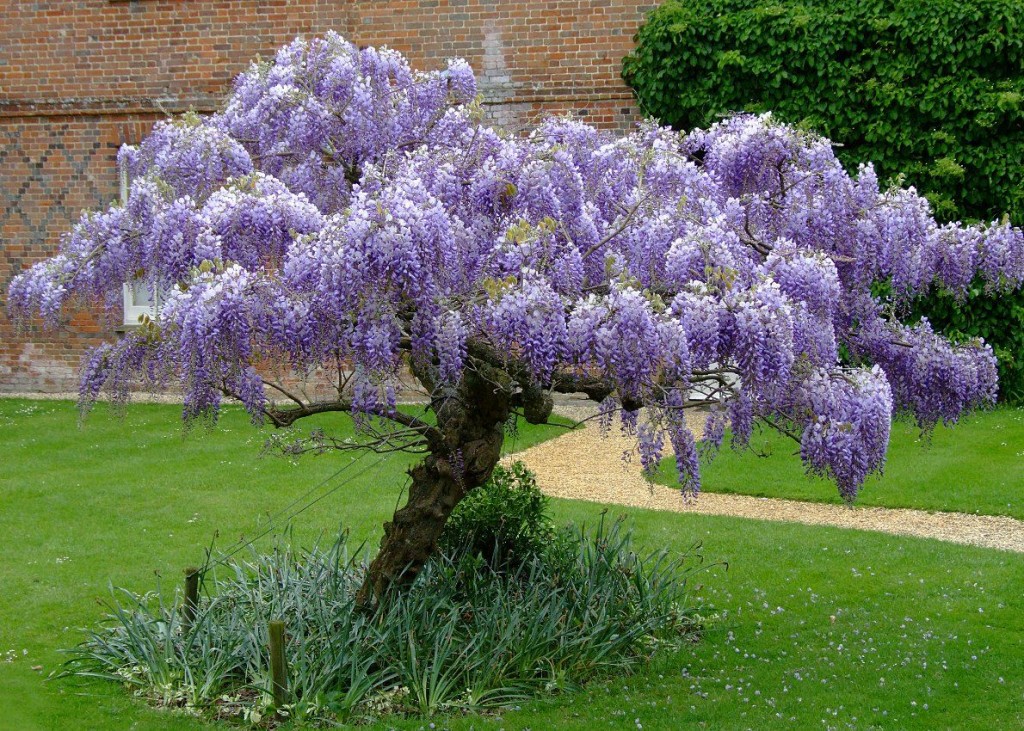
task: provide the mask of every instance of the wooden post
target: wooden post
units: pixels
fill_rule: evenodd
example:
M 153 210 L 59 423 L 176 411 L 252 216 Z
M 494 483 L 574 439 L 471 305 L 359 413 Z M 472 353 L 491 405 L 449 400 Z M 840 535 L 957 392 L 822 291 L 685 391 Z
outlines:
M 185 590 L 184 603 L 182 609 L 182 626 L 183 634 L 188 634 L 193 626 L 198 610 L 198 597 L 200 570 L 195 567 L 189 567 L 184 570 L 185 578 Z
M 269 643 L 274 704 L 279 709 L 285 705 L 288 699 L 287 672 L 284 637 L 285 623 L 281 620 L 271 620 L 269 624 Z

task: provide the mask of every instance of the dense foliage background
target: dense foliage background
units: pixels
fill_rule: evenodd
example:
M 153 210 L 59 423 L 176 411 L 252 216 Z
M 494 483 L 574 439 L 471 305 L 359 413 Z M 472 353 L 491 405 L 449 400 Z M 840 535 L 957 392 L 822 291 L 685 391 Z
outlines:
M 1017 0 L 880 0 L 852 3 L 841 0 L 783 3 L 771 0 L 669 0 L 656 9 L 638 33 L 636 51 L 625 60 L 624 77 L 633 88 L 644 111 L 679 129 L 705 127 L 729 113 L 771 111 L 784 121 L 811 128 L 841 145 L 836 153 L 851 173 L 862 162 L 873 161 L 881 179 L 901 177 L 929 199 L 939 220 L 995 220 L 1007 214 L 1014 223 L 1024 222 L 1024 77 L 1024 4 Z M 1024 401 L 1024 293 L 994 298 L 977 286 L 962 305 L 939 295 L 922 302 L 914 314 L 928 314 L 940 330 L 986 337 L 998 351 L 1003 399 Z

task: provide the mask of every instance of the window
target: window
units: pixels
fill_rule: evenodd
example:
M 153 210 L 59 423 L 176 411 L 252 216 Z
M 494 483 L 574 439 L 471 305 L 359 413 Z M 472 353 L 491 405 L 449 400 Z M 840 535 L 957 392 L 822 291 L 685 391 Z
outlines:
M 145 282 L 135 282 L 124 284 L 124 325 L 129 326 L 139 325 L 141 316 L 154 316 L 154 299 L 149 287 Z
M 140 325 L 140 318 L 144 316 L 153 316 L 155 303 L 154 297 L 148 285 L 143 282 L 130 282 L 123 285 L 124 310 L 123 325 L 129 327 Z M 129 187 L 129 176 L 127 165 L 122 161 L 119 165 L 120 198 L 123 206 L 127 204 Z

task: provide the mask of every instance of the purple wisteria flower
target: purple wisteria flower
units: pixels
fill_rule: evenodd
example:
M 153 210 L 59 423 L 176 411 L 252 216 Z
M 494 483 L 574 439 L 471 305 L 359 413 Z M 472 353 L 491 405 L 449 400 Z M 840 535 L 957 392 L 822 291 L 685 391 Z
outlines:
M 568 118 L 547 120 L 526 137 L 507 134 L 481 123 L 472 70 L 460 59 L 435 72 L 416 73 L 397 51 L 357 47 L 331 33 L 322 39 L 297 40 L 240 75 L 221 113 L 158 123 L 143 144 L 120 153 L 133 179 L 126 204 L 83 216 L 53 257 L 23 272 L 11 284 L 8 301 L 13 314 L 56 324 L 73 301 L 114 306 L 125 282 L 142 282 L 161 292 L 151 323 L 119 343 L 94 350 L 83 366 L 82 397 L 88 403 L 106 386 L 126 395 L 134 378 L 182 389 L 187 418 L 214 411 L 226 395 L 240 400 L 256 419 L 268 410 L 264 380 L 270 363 L 305 373 L 336 370 L 337 390 L 324 403 L 359 415 L 364 430 L 376 429 L 368 415 L 393 416 L 402 368 L 412 367 L 432 396 L 451 395 L 466 378 L 494 378 L 514 406 L 531 394 L 578 388 L 600 401 L 604 427 L 618 414 L 626 431 L 637 436 L 643 469 L 652 471 L 667 444 L 674 452 L 682 486 L 691 494 L 700 488 L 699 453 L 713 454 L 730 428 L 736 445 L 745 444 L 757 423 L 783 426 L 799 440 L 806 469 L 834 480 L 844 498 L 852 501 L 868 475 L 882 468 L 893 413 L 909 412 L 926 428 L 993 401 L 996 391 L 995 358 L 984 342 L 953 343 L 924 322 L 907 326 L 894 316 L 909 299 L 937 286 L 961 294 L 979 274 L 993 291 L 1018 287 L 1024 279 L 1024 232 L 1010 224 L 939 226 L 914 190 L 882 189 L 870 164 L 850 177 L 836 159 L 829 141 L 762 116 L 740 115 L 683 136 L 649 122 L 619 138 Z M 701 443 L 683 416 L 694 405 L 713 406 Z M 466 471 L 476 464 L 462 445 Z

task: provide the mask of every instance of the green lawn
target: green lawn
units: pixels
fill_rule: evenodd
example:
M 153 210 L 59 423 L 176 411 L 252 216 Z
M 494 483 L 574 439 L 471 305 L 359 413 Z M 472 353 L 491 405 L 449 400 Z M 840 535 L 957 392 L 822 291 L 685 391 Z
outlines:
M 1024 409 L 1001 408 L 971 415 L 952 427 L 937 426 L 929 444 L 921 442 L 919 429 L 913 424 L 901 420 L 894 424 L 884 475 L 870 477 L 857 499 L 857 505 L 1003 515 L 1024 519 Z M 750 450 L 732 450 L 725 444 L 716 458 L 702 470 L 702 489 L 713 492 L 835 503 L 842 502 L 833 483 L 805 475 L 795 442 L 770 430 L 762 430 L 753 436 Z M 657 482 L 676 485 L 674 460 L 666 458 L 660 466 Z
M 636 718 L 645 729 L 714 728 L 1015 728 L 1024 724 L 1024 555 L 837 529 L 612 508 L 631 515 L 641 544 L 684 550 L 698 540 L 708 561 L 729 561 L 702 574 L 703 588 L 694 596 L 712 618 L 703 641 L 660 659 L 643 674 L 593 686 L 583 694 L 557 697 L 497 716 L 434 720 L 438 728 L 637 728 Z M 305 458 L 298 467 L 278 458 L 256 459 L 262 440 L 237 410 L 228 412 L 218 429 L 182 435 L 174 406 L 134 406 L 124 421 L 108 418 L 103 407 L 79 430 L 72 403 L 0 400 L 0 535 L 4 535 L 4 591 L 0 596 L 0 698 L 5 700 L 0 729 L 196 729 L 195 719 L 149 710 L 109 684 L 41 680 L 61 660 L 57 650 L 79 641 L 75 628 L 95 622 L 109 581 L 141 591 L 154 587 L 157 574 L 176 586 L 183 566 L 199 561 L 215 530 L 222 545 L 258 531 L 263 514 L 274 513 L 332 474 L 348 457 Z M 314 506 L 296 521 L 296 539 L 306 543 L 344 523 L 357 538 L 373 540 L 398 499 L 406 460 L 396 458 L 378 464 Z M 600 507 L 556 500 L 556 519 L 595 522 Z M 518 447 L 544 435 L 531 427 L 518 434 Z M 345 472 L 347 478 L 379 459 L 373 454 Z M 395 722 L 397 728 L 419 729 L 425 721 Z

